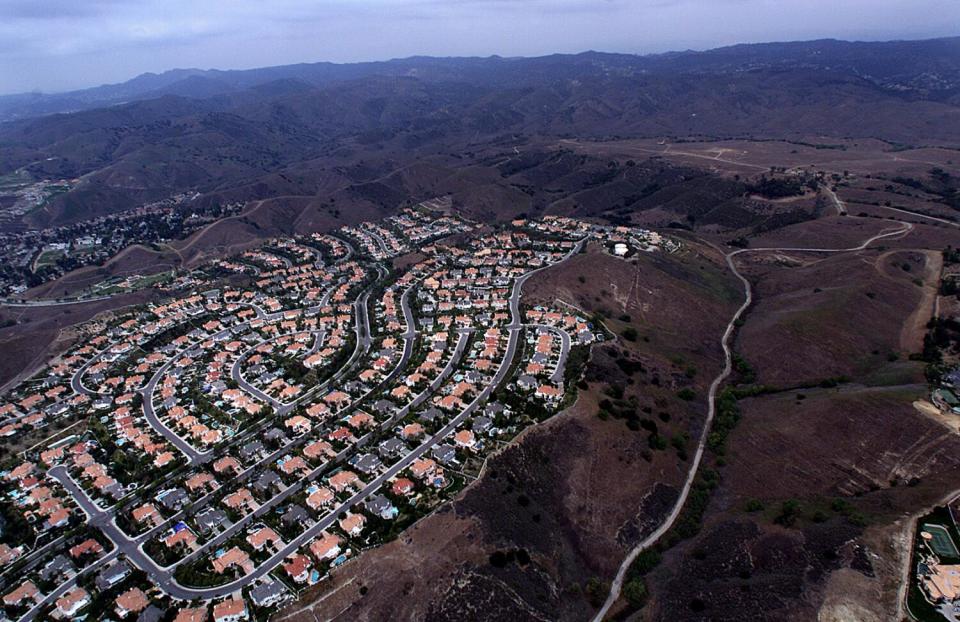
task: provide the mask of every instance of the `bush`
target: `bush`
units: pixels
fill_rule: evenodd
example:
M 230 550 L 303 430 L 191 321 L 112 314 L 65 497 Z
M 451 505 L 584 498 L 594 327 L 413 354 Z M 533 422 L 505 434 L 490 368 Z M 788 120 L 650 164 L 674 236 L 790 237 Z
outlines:
M 609 590 L 608 585 L 595 577 L 591 577 L 587 582 L 584 589 L 584 592 L 588 600 L 594 607 L 598 607 L 602 605 Z
M 638 339 L 639 335 L 635 328 L 631 327 L 627 327 L 627 328 L 623 330 L 621 334 L 623 338 L 629 341 L 634 342 Z
M 696 396 L 695 392 L 689 388 L 684 388 L 677 393 L 677 397 L 685 401 L 692 401 Z
M 780 512 L 775 519 L 775 522 L 784 526 L 789 527 L 793 525 L 800 516 L 800 502 L 794 499 L 789 499 L 782 503 Z
M 623 590 L 623 594 L 630 606 L 635 609 L 639 609 L 645 604 L 648 594 L 646 586 L 642 579 L 637 578 L 627 582 L 624 586 Z

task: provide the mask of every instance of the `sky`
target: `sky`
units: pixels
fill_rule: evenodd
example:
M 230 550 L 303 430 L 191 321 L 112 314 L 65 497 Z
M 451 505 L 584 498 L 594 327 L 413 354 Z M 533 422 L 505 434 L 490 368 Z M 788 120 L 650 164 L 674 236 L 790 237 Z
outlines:
M 172 68 L 236 69 L 315 61 L 351 62 L 421 55 L 448 56 L 525 56 L 593 50 L 644 54 L 674 50 L 704 49 L 737 43 L 834 38 L 857 40 L 919 39 L 960 34 L 960 0 L 131 0 L 0 0 L 0 94 L 34 91 L 56 92 L 127 80 L 143 72 L 161 72 Z

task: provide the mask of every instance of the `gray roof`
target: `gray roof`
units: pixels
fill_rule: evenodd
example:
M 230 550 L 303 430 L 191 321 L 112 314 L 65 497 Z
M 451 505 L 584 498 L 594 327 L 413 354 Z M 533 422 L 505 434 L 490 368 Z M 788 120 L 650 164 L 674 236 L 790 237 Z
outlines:
M 440 462 L 445 463 L 452 461 L 455 457 L 456 451 L 454 447 L 450 445 L 445 444 L 434 447 L 431 454 Z
M 263 443 L 258 440 L 255 440 L 243 446 L 239 451 L 240 457 L 245 460 L 250 458 L 263 451 L 264 447 Z
M 383 495 L 373 495 L 364 501 L 364 505 L 367 510 L 375 514 L 380 515 L 389 510 L 392 506 L 391 502 Z
M 48 581 L 76 569 L 72 561 L 60 553 L 49 561 L 40 571 L 40 575 L 43 580 Z
M 137 622 L 158 622 L 163 618 L 164 610 L 155 605 L 151 604 L 141 612 L 137 619 Z
M 198 514 L 195 518 L 199 530 L 204 533 L 208 533 L 227 519 L 226 513 L 222 510 L 218 508 L 209 508 Z
M 293 504 L 286 510 L 281 519 L 285 525 L 293 525 L 306 522 L 309 518 L 308 512 L 301 506 L 297 504 Z
M 432 407 L 419 414 L 419 420 L 427 422 L 432 422 L 443 414 L 437 407 Z
M 387 456 L 398 455 L 406 446 L 404 442 L 397 438 L 390 438 L 380 443 L 379 448 L 381 454 Z
M 172 510 L 178 509 L 190 499 L 187 494 L 182 488 L 175 488 L 158 497 L 159 503 L 167 509 Z
M 390 412 L 396 408 L 395 404 L 387 400 L 381 399 L 376 402 L 373 406 L 374 410 L 383 413 Z
M 250 594 L 251 599 L 255 605 L 260 606 L 265 603 L 268 603 L 284 594 L 285 590 L 281 582 L 272 582 L 262 583 L 251 589 Z
M 364 473 L 371 473 L 382 467 L 382 462 L 376 454 L 365 454 L 356 461 L 355 465 L 357 469 Z
M 488 416 L 493 416 L 500 413 L 504 411 L 504 406 L 498 402 L 490 402 L 486 407 L 483 412 Z
M 279 483 L 281 478 L 272 470 L 268 470 L 261 474 L 254 484 L 254 487 L 262 491 L 267 489 Z
M 489 417 L 479 416 L 473 419 L 472 430 L 476 433 L 483 433 L 487 431 L 492 427 L 492 421 Z
M 96 582 L 97 587 L 102 591 L 108 589 L 121 581 L 130 574 L 131 569 L 127 562 L 123 561 L 119 561 L 109 566 L 103 570 L 97 575 Z

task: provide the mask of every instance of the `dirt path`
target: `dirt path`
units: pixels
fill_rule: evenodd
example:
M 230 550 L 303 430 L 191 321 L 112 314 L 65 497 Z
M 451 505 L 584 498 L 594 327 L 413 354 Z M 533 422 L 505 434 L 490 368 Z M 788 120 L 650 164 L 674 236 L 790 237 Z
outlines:
M 890 238 L 897 239 L 910 233 L 915 226 L 909 223 L 898 223 L 903 225 L 895 229 L 883 231 L 867 239 L 859 246 L 843 249 L 778 247 L 735 250 L 726 255 L 726 263 L 733 273 L 744 286 L 745 300 L 730 320 L 720 340 L 725 359 L 724 368 L 711 384 L 708 396 L 708 412 L 698 441 L 697 448 L 680 495 L 666 520 L 655 530 L 630 551 L 620 566 L 611 586 L 610 592 L 605 602 L 594 617 L 592 622 L 602 622 L 609 611 L 619 598 L 627 572 L 635 559 L 644 551 L 650 548 L 664 535 L 668 532 L 679 517 L 697 475 L 705 450 L 716 408 L 716 394 L 721 384 L 728 378 L 732 371 L 732 352 L 730 341 L 737 323 L 748 307 L 752 304 L 753 292 L 749 280 L 740 273 L 736 266 L 735 259 L 739 254 L 759 252 L 805 252 L 834 253 L 855 252 L 863 250 L 876 241 Z
M 837 214 L 842 216 L 847 214 L 847 209 L 845 204 L 839 197 L 835 191 L 831 188 L 829 186 L 823 185 L 824 190 L 832 200 L 837 211 Z
M 910 353 L 921 351 L 928 321 L 934 316 L 940 278 L 943 266 L 943 253 L 931 250 L 922 251 L 926 257 L 921 299 L 916 308 L 905 321 L 900 334 L 899 342 L 901 350 Z

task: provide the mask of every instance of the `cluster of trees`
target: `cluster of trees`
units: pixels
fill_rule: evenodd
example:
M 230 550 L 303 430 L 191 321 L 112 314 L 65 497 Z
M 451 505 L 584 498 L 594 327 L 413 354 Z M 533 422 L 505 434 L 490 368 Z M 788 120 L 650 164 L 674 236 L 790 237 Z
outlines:
M 770 199 L 776 199 L 802 195 L 809 189 L 816 189 L 817 185 L 816 180 L 798 177 L 770 177 L 763 175 L 759 180 L 748 186 L 748 191 Z

